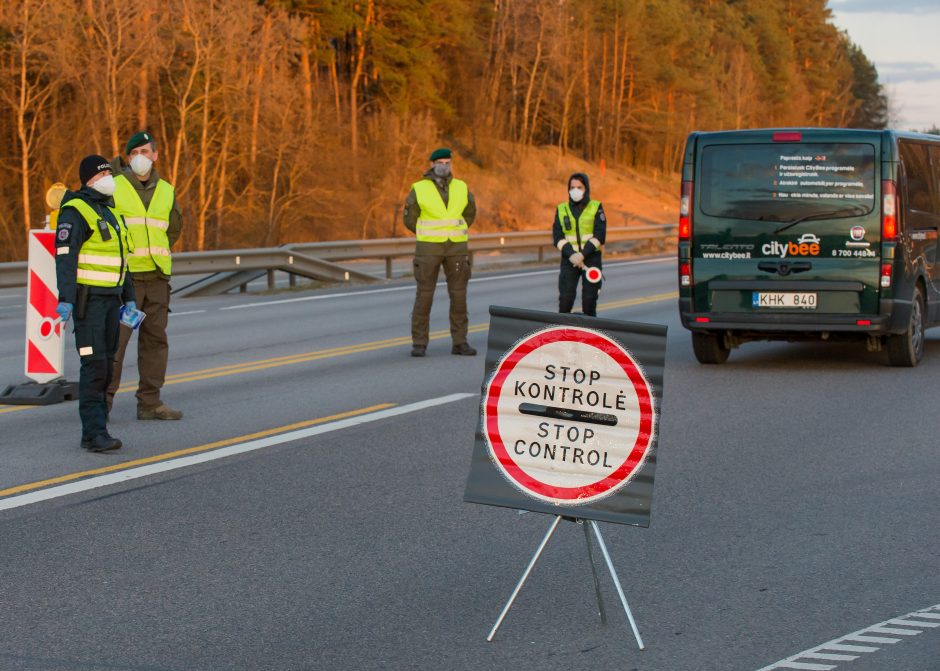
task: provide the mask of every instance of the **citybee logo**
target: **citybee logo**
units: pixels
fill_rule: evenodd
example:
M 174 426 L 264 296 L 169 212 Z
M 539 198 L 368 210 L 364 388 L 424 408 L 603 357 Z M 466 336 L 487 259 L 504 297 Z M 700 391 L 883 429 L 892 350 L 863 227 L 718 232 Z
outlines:
M 790 242 L 786 243 L 777 241 L 773 241 L 765 244 L 761 247 L 761 251 L 764 255 L 782 258 L 795 257 L 818 256 L 820 253 L 820 240 L 816 235 L 809 233 L 803 235 L 795 242 Z

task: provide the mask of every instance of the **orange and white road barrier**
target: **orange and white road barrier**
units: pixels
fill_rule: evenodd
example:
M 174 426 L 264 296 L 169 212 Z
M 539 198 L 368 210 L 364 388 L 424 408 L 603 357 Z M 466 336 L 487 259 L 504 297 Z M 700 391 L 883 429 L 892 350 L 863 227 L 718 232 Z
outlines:
M 45 383 L 62 377 L 64 372 L 64 352 L 63 329 L 60 318 L 56 311 L 58 300 L 55 259 L 55 231 L 35 230 L 29 233 L 26 332 L 25 376 L 39 383 Z

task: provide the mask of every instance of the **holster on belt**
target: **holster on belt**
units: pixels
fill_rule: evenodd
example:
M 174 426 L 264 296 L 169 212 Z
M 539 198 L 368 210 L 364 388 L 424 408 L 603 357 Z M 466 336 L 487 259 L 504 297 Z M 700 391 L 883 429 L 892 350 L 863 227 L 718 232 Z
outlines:
M 90 290 L 89 285 L 78 285 L 77 290 L 77 302 L 75 308 L 75 318 L 80 320 L 85 318 Z

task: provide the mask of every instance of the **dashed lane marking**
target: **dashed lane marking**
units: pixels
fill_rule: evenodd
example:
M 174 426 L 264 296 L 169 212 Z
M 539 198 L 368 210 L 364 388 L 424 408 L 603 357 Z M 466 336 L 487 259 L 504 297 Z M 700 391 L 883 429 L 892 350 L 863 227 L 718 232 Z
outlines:
M 255 433 L 86 471 L 68 474 L 49 479 L 0 490 L 0 507 L 0 511 L 7 510 L 153 475 L 270 447 L 451 403 L 476 396 L 470 393 L 456 393 L 396 407 L 391 404 L 382 404 L 275 428 Z
M 855 660 L 864 655 L 878 652 L 884 645 L 895 645 L 927 631 L 940 628 L 940 603 L 933 606 L 876 624 L 830 641 L 759 669 L 757 671 L 772 671 L 790 669 L 809 671 L 830 671 L 837 668 L 840 662 L 847 663 Z

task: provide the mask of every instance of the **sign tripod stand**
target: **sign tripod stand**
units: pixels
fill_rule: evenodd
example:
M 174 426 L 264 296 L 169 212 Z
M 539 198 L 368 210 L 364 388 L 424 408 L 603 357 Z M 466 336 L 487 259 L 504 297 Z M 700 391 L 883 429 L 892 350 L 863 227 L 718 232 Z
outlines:
M 567 519 L 583 526 L 592 572 L 598 605 L 598 609 L 602 624 L 606 626 L 607 620 L 587 525 L 589 524 L 593 530 L 604 559 L 617 590 L 619 597 L 640 650 L 644 651 L 645 647 L 626 598 L 619 578 L 611 559 L 598 525 L 596 521 L 556 515 L 554 520 L 529 563 L 508 601 L 504 607 L 487 638 L 488 643 L 492 641 L 514 602 L 559 524 L 562 519 Z

